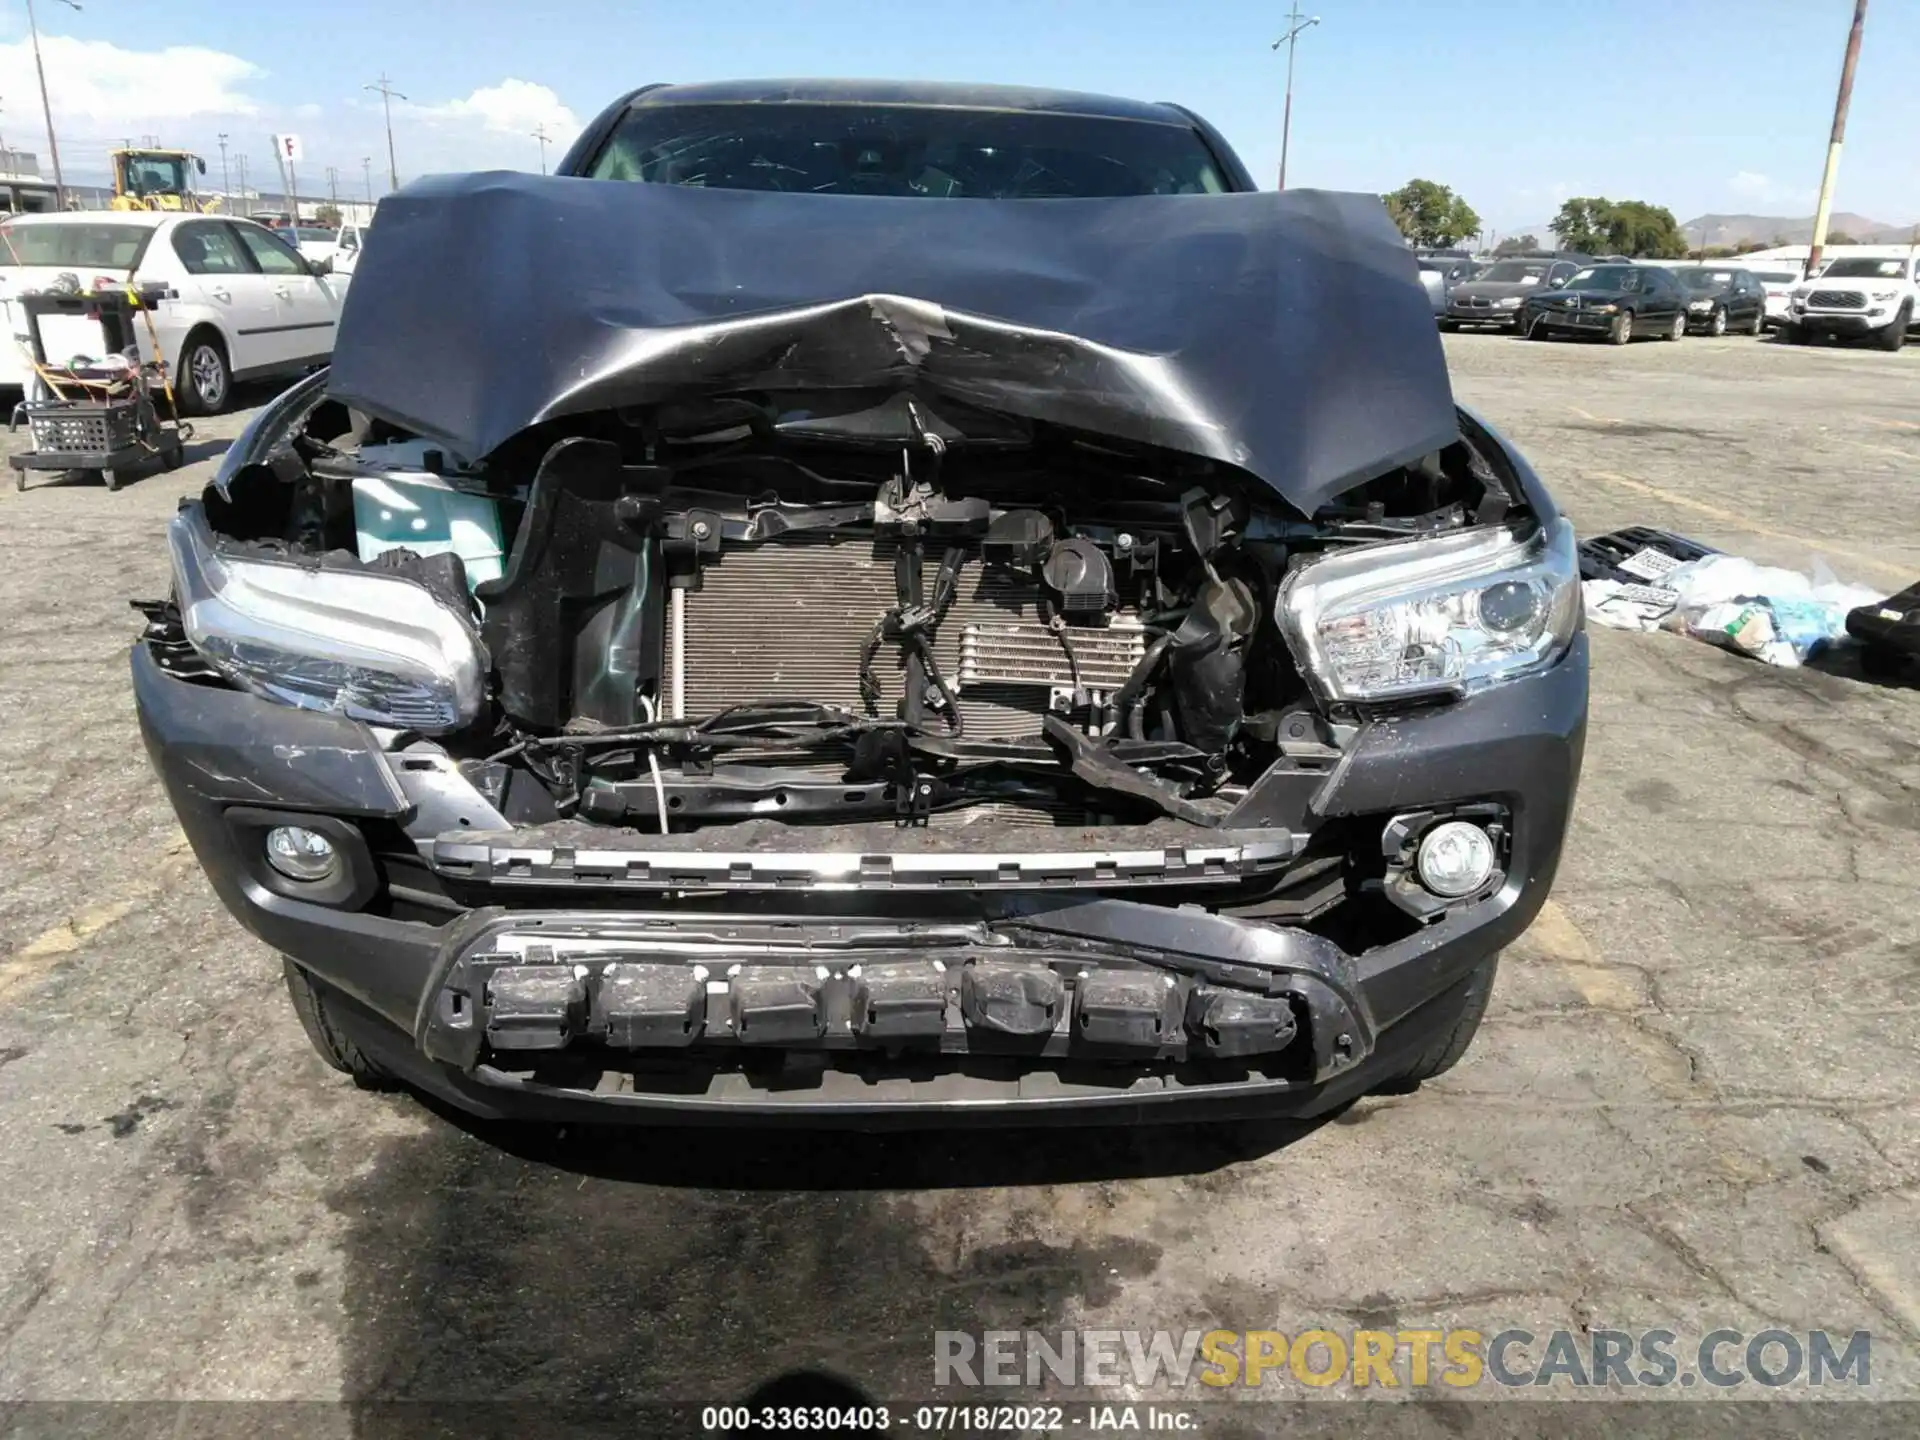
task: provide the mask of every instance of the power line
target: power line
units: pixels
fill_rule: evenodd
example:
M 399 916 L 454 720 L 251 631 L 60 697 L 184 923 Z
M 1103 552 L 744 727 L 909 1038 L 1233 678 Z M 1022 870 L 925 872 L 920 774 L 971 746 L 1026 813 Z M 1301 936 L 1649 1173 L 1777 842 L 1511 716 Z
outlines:
M 397 190 L 398 184 L 391 115 L 391 102 L 392 98 L 409 99 L 404 94 L 393 89 L 389 80 L 383 72 L 378 79 L 378 83 L 366 85 L 364 89 L 382 94 L 385 117 L 386 136 L 389 152 L 390 178 L 390 190 Z

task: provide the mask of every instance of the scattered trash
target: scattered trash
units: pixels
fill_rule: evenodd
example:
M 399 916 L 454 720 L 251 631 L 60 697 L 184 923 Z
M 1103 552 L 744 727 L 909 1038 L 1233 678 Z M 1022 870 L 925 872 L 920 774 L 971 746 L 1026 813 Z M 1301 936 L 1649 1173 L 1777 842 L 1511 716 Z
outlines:
M 1829 645 L 1848 640 L 1851 614 L 1874 610 L 1876 591 L 1840 582 L 1816 562 L 1817 576 L 1757 564 L 1667 532 L 1634 526 L 1581 544 L 1584 607 L 1590 622 L 1610 628 L 1641 630 L 1669 628 L 1775 666 L 1796 667 Z M 1920 621 L 1920 586 L 1904 593 L 1915 622 Z M 1920 622 L 1910 631 L 1915 651 L 1920 651 Z
M 1661 586 L 1601 579 L 1592 579 L 1581 582 L 1588 621 L 1610 628 L 1637 630 L 1656 630 L 1678 603 L 1674 592 Z

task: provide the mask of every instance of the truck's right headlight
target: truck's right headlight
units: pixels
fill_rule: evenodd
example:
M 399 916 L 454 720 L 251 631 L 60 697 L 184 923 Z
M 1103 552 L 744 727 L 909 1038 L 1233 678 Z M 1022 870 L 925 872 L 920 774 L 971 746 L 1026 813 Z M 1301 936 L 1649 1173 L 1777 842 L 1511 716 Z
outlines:
M 1571 522 L 1561 518 L 1548 528 L 1523 532 L 1501 526 L 1333 552 L 1302 565 L 1285 578 L 1277 600 L 1276 618 L 1303 675 L 1330 701 L 1371 701 L 1434 693 L 1463 693 L 1543 668 L 1561 656 L 1578 627 L 1581 613 L 1577 551 Z
M 176 595 L 186 638 L 213 668 L 242 689 L 299 708 L 338 712 L 374 723 L 434 734 L 461 728 L 479 715 L 486 667 L 472 624 L 422 586 L 404 578 L 218 553 L 202 511 L 191 506 L 177 514 L 169 529 Z

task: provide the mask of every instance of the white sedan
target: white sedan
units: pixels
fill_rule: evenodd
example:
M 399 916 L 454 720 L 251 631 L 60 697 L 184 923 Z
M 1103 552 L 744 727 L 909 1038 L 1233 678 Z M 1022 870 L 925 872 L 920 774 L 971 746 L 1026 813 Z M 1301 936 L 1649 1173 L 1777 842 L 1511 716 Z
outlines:
M 9 297 L 70 282 L 90 290 L 123 283 L 165 283 L 177 297 L 160 302 L 152 313 L 154 330 L 183 412 L 213 415 L 229 406 L 234 381 L 297 374 L 328 361 L 333 348 L 345 283 L 331 277 L 329 264 L 310 261 L 274 233 L 247 220 L 216 215 L 128 212 L 66 212 L 15 216 L 0 225 L 0 303 L 13 344 L 0 339 L 0 385 L 25 386 L 34 373 L 25 320 Z M 98 323 L 75 316 L 42 319 L 42 337 L 51 362 L 104 349 Z M 145 324 L 136 325 L 142 360 L 155 359 Z

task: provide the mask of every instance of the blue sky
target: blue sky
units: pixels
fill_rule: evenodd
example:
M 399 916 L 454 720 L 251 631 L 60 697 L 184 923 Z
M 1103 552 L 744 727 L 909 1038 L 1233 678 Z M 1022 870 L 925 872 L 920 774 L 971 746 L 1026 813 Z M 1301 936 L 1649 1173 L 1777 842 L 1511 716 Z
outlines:
M 400 172 L 539 163 L 536 123 L 557 136 L 622 91 L 646 80 L 785 75 L 863 75 L 1008 81 L 1183 101 L 1213 118 L 1268 186 L 1277 168 L 1284 59 L 1268 47 L 1284 27 L 1284 3 L 1210 0 L 890 0 L 554 0 L 543 7 L 495 0 L 328 0 L 240 6 L 228 0 L 167 0 L 161 25 L 147 0 L 89 0 L 77 15 L 57 0 L 36 0 L 68 170 L 98 170 L 114 137 L 153 133 L 216 158 L 218 132 L 261 173 L 271 132 L 297 130 L 308 153 L 301 188 L 310 193 L 334 165 L 342 190 L 359 194 L 369 156 L 376 195 L 384 187 L 385 151 L 377 98 L 361 90 L 383 67 L 410 100 L 395 109 Z M 1295 184 L 1381 191 L 1418 175 L 1453 185 L 1499 230 L 1546 220 L 1569 193 L 1650 199 L 1684 219 L 1699 212 L 1810 213 L 1852 0 L 1594 0 L 1579 6 L 1506 0 L 1318 0 L 1299 52 L 1289 179 Z M 1920 220 L 1920 4 L 1880 0 L 1870 15 L 1836 206 L 1888 223 Z M 45 152 L 19 0 L 0 2 L 0 139 Z

